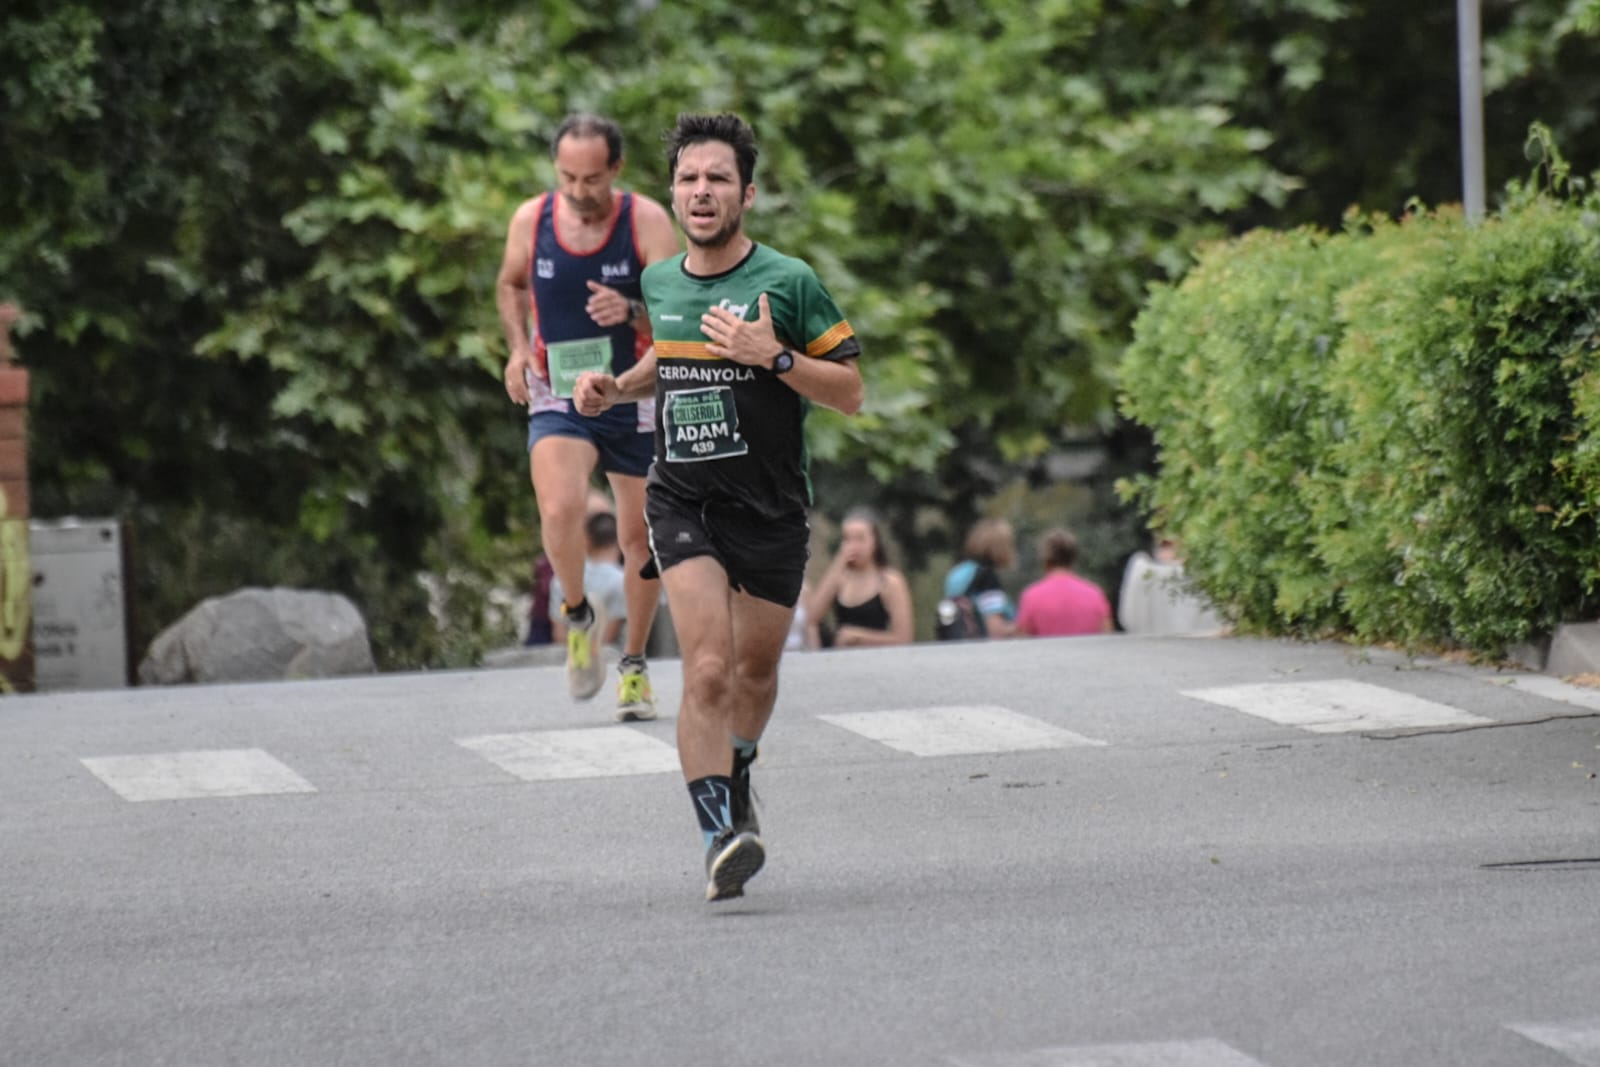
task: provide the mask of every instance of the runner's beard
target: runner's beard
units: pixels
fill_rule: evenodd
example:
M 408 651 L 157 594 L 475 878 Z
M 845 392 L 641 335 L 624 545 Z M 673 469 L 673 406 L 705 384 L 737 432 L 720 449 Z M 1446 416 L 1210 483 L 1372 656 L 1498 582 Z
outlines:
M 742 221 L 742 213 L 732 217 L 709 237 L 697 237 L 685 227 L 686 238 L 693 244 L 703 249 L 719 249 L 727 246 L 740 229 Z

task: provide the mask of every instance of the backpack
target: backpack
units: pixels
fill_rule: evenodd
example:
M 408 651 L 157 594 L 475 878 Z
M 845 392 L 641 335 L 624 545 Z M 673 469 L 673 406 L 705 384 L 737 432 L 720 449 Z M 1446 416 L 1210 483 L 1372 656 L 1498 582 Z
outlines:
M 965 640 L 982 639 L 988 637 L 986 620 L 977 605 L 974 593 L 998 586 L 997 579 L 987 567 L 980 565 L 971 572 L 961 593 L 941 598 L 936 607 L 935 633 L 939 640 Z
M 935 632 L 938 640 L 968 640 L 987 638 L 986 624 L 970 594 L 964 593 L 958 596 L 941 598 L 936 609 Z

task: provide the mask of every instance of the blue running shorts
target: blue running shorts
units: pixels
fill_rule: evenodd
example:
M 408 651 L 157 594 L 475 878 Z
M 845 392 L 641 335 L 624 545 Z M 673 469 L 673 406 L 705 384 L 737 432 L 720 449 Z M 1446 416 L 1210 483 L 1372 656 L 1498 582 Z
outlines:
M 591 418 L 573 413 L 552 411 L 535 413 L 529 417 L 528 448 L 530 454 L 537 440 L 551 436 L 575 437 L 589 442 L 598 450 L 601 469 L 606 472 L 636 477 L 646 477 L 654 458 L 654 433 L 639 431 L 631 418 L 625 425 L 609 420 Z

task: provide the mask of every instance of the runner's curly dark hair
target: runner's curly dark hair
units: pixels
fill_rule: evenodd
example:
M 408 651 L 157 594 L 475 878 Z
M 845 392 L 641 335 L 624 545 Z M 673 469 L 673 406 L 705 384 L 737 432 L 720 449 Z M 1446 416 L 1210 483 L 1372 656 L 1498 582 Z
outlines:
M 753 129 L 738 116 L 732 113 L 708 114 L 680 113 L 675 126 L 666 136 L 666 156 L 669 167 L 669 184 L 674 177 L 679 157 L 682 151 L 689 146 L 710 141 L 719 141 L 727 144 L 734 150 L 742 185 L 747 187 L 752 183 L 758 153 Z

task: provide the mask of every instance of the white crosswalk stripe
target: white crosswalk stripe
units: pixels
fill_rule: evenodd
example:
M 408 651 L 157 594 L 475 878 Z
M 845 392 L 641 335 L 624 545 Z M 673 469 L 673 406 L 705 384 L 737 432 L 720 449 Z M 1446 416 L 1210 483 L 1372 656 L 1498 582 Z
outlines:
M 1494 721 L 1462 710 L 1380 686 L 1354 681 L 1334 680 L 1287 683 L 1270 683 L 1183 691 L 1183 695 L 1223 706 L 1284 725 L 1324 733 L 1486 724 Z
M 992 753 L 1105 745 L 1104 741 L 1092 739 L 1002 707 L 980 706 L 880 711 L 824 715 L 820 719 L 890 747 L 919 756 L 939 756 Z
M 488 735 L 459 739 L 456 743 L 480 755 L 520 779 L 531 781 L 596 777 L 611 777 L 679 771 L 678 754 L 673 746 L 625 726 Z
M 80 761 L 97 777 L 126 800 L 138 802 L 157 800 L 188 799 L 317 792 L 315 788 L 297 773 L 261 749 L 180 752 L 84 758 Z
M 1600 1067 L 1600 1017 L 1582 1020 L 1553 1023 L 1534 1023 L 1508 1024 L 1507 1028 L 1538 1044 L 1556 1052 L 1582 1067 Z
M 1048 1048 L 1018 1053 L 953 1057 L 949 1060 L 956 1067 L 1266 1067 L 1261 1062 L 1216 1039 Z

